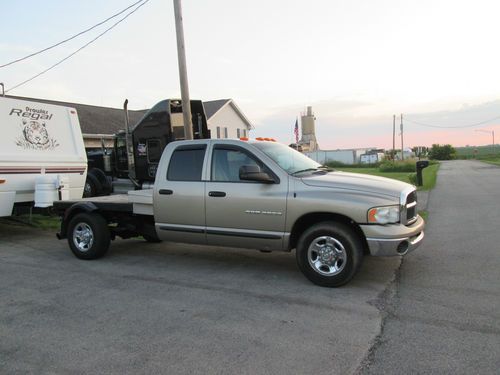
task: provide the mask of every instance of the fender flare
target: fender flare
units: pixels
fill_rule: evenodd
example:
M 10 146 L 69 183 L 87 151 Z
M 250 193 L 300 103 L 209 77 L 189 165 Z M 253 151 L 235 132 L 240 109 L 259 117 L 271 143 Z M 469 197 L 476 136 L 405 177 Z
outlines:
M 63 239 L 67 238 L 67 232 L 69 223 L 74 216 L 79 213 L 84 212 L 89 213 L 93 212 L 98 211 L 98 207 L 94 203 L 90 202 L 77 202 L 72 205 L 67 209 L 65 210 L 64 215 L 61 222 L 61 227 L 60 232 L 56 234 L 58 239 Z

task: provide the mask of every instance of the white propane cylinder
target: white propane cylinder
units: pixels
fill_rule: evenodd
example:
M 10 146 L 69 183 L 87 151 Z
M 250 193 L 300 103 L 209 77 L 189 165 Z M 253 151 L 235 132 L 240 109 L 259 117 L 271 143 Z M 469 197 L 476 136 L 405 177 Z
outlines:
M 43 208 L 52 206 L 54 201 L 58 201 L 58 197 L 57 180 L 53 176 L 45 175 L 38 175 L 35 180 L 35 207 L 39 207 Z
M 58 178 L 59 196 L 59 200 L 69 200 L 70 198 L 69 181 L 69 177 L 59 175 Z

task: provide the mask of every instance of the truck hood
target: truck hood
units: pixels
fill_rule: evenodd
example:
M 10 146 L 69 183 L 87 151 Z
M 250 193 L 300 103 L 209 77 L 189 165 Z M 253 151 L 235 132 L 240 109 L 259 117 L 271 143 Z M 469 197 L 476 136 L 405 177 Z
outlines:
M 349 190 L 357 191 L 361 191 L 373 194 L 378 194 L 395 198 L 399 198 L 402 191 L 412 187 L 411 185 L 397 180 L 364 174 L 335 171 L 324 174 L 312 174 L 301 178 L 304 184 L 311 186 Z

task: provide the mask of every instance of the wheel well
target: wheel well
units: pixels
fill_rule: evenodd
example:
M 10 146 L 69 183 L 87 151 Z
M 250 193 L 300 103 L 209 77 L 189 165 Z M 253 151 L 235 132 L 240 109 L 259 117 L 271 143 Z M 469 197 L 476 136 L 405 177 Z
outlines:
M 289 250 L 293 249 L 295 248 L 300 237 L 305 230 L 315 224 L 326 221 L 330 221 L 342 223 L 352 228 L 362 241 L 363 245 L 363 252 L 368 255 L 369 251 L 365 235 L 357 223 L 348 217 L 344 215 L 333 213 L 318 212 L 316 213 L 310 213 L 303 216 L 298 219 L 293 226 L 291 233 L 289 245 Z

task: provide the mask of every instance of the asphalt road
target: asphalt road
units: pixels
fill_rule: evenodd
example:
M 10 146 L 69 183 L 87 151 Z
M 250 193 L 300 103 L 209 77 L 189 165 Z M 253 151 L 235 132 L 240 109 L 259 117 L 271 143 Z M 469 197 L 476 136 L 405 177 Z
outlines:
M 383 332 L 378 338 L 360 372 L 366 374 L 500 374 L 500 168 L 475 161 L 444 162 L 440 168 L 436 187 L 429 196 L 429 220 L 424 244 L 415 252 L 405 257 L 395 287 L 395 295 L 384 311 Z
M 476 162 L 457 162 L 443 163 L 439 174 L 437 187 L 428 197 L 430 218 L 423 247 L 405 257 L 402 266 L 399 258 L 367 258 L 358 276 L 347 286 L 337 289 L 320 288 L 307 281 L 296 268 L 294 254 L 265 254 L 248 250 L 208 248 L 168 243 L 150 244 L 137 240 L 116 240 L 106 258 L 95 261 L 80 261 L 71 254 L 65 241 L 57 241 L 53 233 L 0 221 L 0 373 L 72 374 L 85 373 L 127 374 L 156 373 L 181 374 L 387 374 L 425 373 L 448 374 L 497 374 L 500 367 L 500 168 Z
M 248 250 L 206 248 L 168 243 L 149 244 L 139 240 L 116 240 L 106 257 L 95 261 L 79 261 L 70 252 L 65 241 L 58 241 L 53 233 L 0 222 L 0 373 L 69 374 L 139 374 L 143 373 L 188 374 L 289 374 L 293 373 L 342 374 L 355 372 L 379 333 L 382 321 L 379 309 L 383 302 L 386 290 L 400 264 L 400 258 L 367 258 L 358 276 L 348 286 L 338 289 L 321 288 L 310 283 L 296 267 L 294 254 L 278 253 L 266 254 Z

